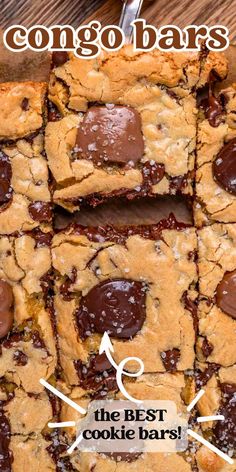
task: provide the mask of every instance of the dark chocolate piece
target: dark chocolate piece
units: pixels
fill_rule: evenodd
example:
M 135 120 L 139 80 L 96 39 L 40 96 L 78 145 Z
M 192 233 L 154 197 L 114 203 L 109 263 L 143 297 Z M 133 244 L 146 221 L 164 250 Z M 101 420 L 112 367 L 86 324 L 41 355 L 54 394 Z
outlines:
M 113 280 L 106 280 L 100 283 L 91 289 L 86 296 L 81 299 L 80 306 L 76 311 L 77 323 L 81 338 L 85 339 L 93 333 L 98 333 L 102 334 L 106 331 L 110 336 L 123 339 L 129 339 L 136 335 L 141 329 L 145 320 L 146 314 L 145 300 L 146 298 L 146 287 L 140 282 L 123 279 L 115 279 Z
M 217 287 L 216 294 L 216 302 L 218 307 L 225 313 L 230 316 L 234 319 L 236 319 L 236 270 L 225 273 L 223 278 Z
M 116 376 L 116 372 L 110 363 L 105 353 L 102 354 L 92 355 L 89 360 L 88 364 L 84 364 L 83 362 L 79 360 L 75 361 L 75 367 L 77 371 L 80 381 L 80 386 L 86 390 L 90 389 L 97 393 L 92 398 L 104 398 L 109 391 L 117 390 Z
M 199 389 L 206 385 L 213 375 L 215 373 L 219 370 L 220 366 L 218 364 L 212 363 L 207 366 L 207 368 L 203 371 L 197 370 L 195 373 L 196 385 L 197 389 Z
M 62 65 L 69 60 L 69 56 L 67 52 L 65 51 L 54 51 L 52 54 L 52 59 L 53 65 L 57 66 L 61 66 Z
M 213 345 L 209 342 L 207 338 L 204 338 L 202 342 L 202 344 L 201 349 L 203 354 L 206 358 L 210 356 L 214 349 Z
M 217 183 L 225 190 L 229 193 L 236 195 L 236 138 L 233 138 L 221 149 L 213 163 L 212 172 L 213 170 L 213 176 Z
M 222 401 L 219 413 L 225 417 L 225 420 L 216 422 L 216 424 L 213 430 L 217 445 L 219 445 L 221 449 L 229 451 L 235 450 L 236 446 L 236 384 L 231 384 L 223 383 L 221 385 L 222 397 Z
M 22 101 L 21 106 L 22 110 L 27 111 L 29 110 L 29 100 L 26 96 Z
M 32 203 L 29 205 L 29 213 L 31 217 L 34 221 L 43 222 L 50 222 L 52 218 L 52 208 L 50 203 L 41 201 L 37 201 Z
M 23 352 L 19 350 L 16 350 L 13 356 L 13 360 L 17 366 L 23 366 L 27 365 L 28 361 L 28 356 Z
M 79 157 L 85 159 L 89 159 L 97 164 L 108 163 L 114 163 L 124 165 L 134 165 L 142 159 L 144 152 L 144 143 L 141 126 L 141 119 L 139 114 L 134 108 L 122 106 L 109 105 L 105 106 L 94 106 L 88 109 L 85 115 L 82 123 L 78 130 L 76 141 L 76 147 Z
M 10 184 L 12 176 L 12 170 L 10 160 L 8 156 L 2 151 L 0 151 L 0 205 L 4 205 L 8 203 L 11 200 L 12 196 L 12 188 Z
M 4 280 L 0 280 L 0 339 L 5 337 L 9 332 L 11 329 L 13 325 L 14 317 L 12 308 L 13 302 L 13 293 L 11 285 L 9 284 Z
M 12 470 L 11 463 L 12 465 L 12 455 L 10 450 L 9 452 L 10 439 L 11 429 L 10 431 L 10 426 L 9 422 L 2 409 L 0 409 L 0 470 L 3 472 L 11 472 Z
M 166 370 L 166 371 L 171 372 L 175 372 L 177 369 L 177 365 L 179 361 L 181 354 L 180 355 L 180 350 L 176 348 L 172 349 L 161 353 L 161 359 Z

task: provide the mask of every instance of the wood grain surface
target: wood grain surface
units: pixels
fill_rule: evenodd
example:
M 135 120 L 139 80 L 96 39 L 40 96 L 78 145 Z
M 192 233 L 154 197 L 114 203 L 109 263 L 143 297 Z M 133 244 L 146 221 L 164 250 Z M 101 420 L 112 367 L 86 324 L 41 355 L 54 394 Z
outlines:
M 0 0 L 0 25 L 1 31 L 12 24 L 22 24 L 27 27 L 37 24 L 43 24 L 47 26 L 55 24 L 69 24 L 76 27 L 95 18 L 104 24 L 117 24 L 121 13 L 121 0 Z M 158 27 L 164 24 L 174 24 L 182 28 L 189 24 L 205 24 L 209 26 L 215 24 L 222 24 L 228 27 L 230 31 L 231 44 L 236 42 L 236 0 L 217 0 L 213 1 L 203 0 L 160 0 L 152 1 L 144 0 L 141 16 L 151 23 Z M 110 202 L 95 209 L 85 209 L 75 214 L 72 218 L 82 224 L 144 224 L 153 223 L 166 216 L 172 211 L 176 214 L 177 218 L 187 222 L 191 221 L 192 215 L 184 200 L 171 198 L 159 198 L 127 203 L 122 200 Z M 38 53 L 26 52 L 18 54 L 8 52 L 0 43 L 0 82 L 12 80 L 47 80 L 49 72 L 49 59 L 46 53 Z M 230 60 L 230 72 L 227 83 L 236 81 L 236 67 L 235 63 L 236 47 L 231 46 L 227 52 Z M 62 227 L 71 220 L 72 216 L 58 209 L 56 219 L 57 228 Z
M 4 30 L 8 25 L 18 24 L 22 24 L 27 27 L 36 24 L 43 24 L 49 26 L 55 24 L 70 24 L 75 27 L 79 26 L 81 22 L 91 18 L 95 18 L 99 20 L 104 24 L 108 24 L 117 23 L 120 15 L 121 5 L 121 0 L 0 0 L 0 25 Z M 236 42 L 236 0 L 168 0 L 170 1 L 162 0 L 151 1 L 144 0 L 142 16 L 154 25 L 159 26 L 166 24 L 175 24 L 182 28 L 189 24 L 196 24 L 198 25 L 203 23 L 207 25 L 220 24 L 227 26 L 230 30 L 231 40 Z

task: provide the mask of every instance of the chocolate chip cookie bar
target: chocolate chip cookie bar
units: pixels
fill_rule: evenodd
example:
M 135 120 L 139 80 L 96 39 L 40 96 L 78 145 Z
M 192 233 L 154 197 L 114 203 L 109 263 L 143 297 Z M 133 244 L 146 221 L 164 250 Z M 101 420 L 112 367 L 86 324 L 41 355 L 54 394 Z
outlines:
M 226 74 L 227 66 L 224 56 L 211 53 L 206 58 L 197 53 L 164 53 L 156 50 L 149 53 L 134 52 L 132 46 L 127 46 L 117 53 L 111 54 L 103 53 L 99 58 L 84 61 L 72 55 L 54 53 L 53 58 L 54 67 L 52 71 L 49 92 L 49 122 L 46 128 L 46 150 L 48 161 L 54 180 L 53 201 L 71 211 L 78 209 L 83 202 L 94 206 L 113 196 L 124 196 L 132 198 L 150 195 L 178 194 L 179 193 L 191 195 L 194 171 L 197 111 L 194 88 L 207 82 L 210 69 L 215 68 L 219 76 L 223 78 Z
M 51 216 L 51 199 L 49 185 L 49 174 L 44 149 L 44 142 L 43 129 L 45 122 L 45 104 L 46 84 L 42 83 L 25 82 L 21 83 L 8 83 L 0 84 L 0 175 L 0 234 L 11 234 L 17 231 L 27 231 L 40 226 L 47 228 L 50 224 Z
M 107 331 L 113 341 L 115 361 L 119 362 L 129 356 L 139 356 L 141 351 L 146 372 L 184 371 L 193 367 L 195 334 L 194 329 L 196 310 L 195 302 L 196 294 L 195 287 L 197 276 L 195 261 L 196 237 L 194 229 L 176 221 L 172 214 L 169 218 L 151 226 L 118 228 L 106 227 L 91 228 L 74 225 L 54 236 L 52 244 L 52 260 L 55 273 L 55 298 L 54 302 L 59 340 L 60 361 L 67 385 L 83 385 L 96 390 L 98 385 L 93 378 L 100 374 L 100 388 L 113 388 L 114 376 L 103 378 L 104 360 L 97 357 L 99 347 L 103 333 Z M 136 364 L 131 362 L 128 367 L 131 371 L 136 368 Z
M 215 364 L 213 369 L 210 364 L 198 363 L 196 371 L 196 378 L 198 386 L 204 388 L 205 393 L 199 401 L 197 405 L 200 416 L 223 415 L 225 419 L 224 421 L 218 421 L 202 423 L 202 434 L 206 439 L 231 457 L 235 457 L 236 453 L 236 370 L 236 366 L 224 367 Z M 199 471 L 203 472 L 207 472 L 210 468 L 215 471 L 220 472 L 234 472 L 236 465 L 230 465 L 203 445 L 197 452 L 196 457 Z
M 0 466 L 1 470 L 5 472 L 15 472 L 40 471 L 42 467 L 44 471 L 51 472 L 56 471 L 56 466 L 50 454 L 50 448 L 51 444 L 48 438 L 48 432 L 47 423 L 53 419 L 55 413 L 53 404 L 45 391 L 34 395 L 28 393 L 20 387 L 17 387 L 15 383 L 9 383 L 3 377 L 0 382 L 0 441 L 1 445 Z
M 236 104 L 236 86 L 223 90 L 217 98 L 210 87 L 208 91 L 208 97 L 203 99 L 200 103 L 200 112 L 198 130 L 196 185 L 195 220 L 197 226 L 219 222 L 231 223 L 236 222 L 236 120 L 235 116 Z
M 218 364 L 224 367 L 228 367 L 236 364 L 236 355 L 235 351 L 236 335 L 236 301 L 235 297 L 236 289 L 236 224 L 222 224 L 216 223 L 211 226 L 201 229 L 198 234 L 199 240 L 199 258 L 198 262 L 199 268 L 199 307 L 198 311 L 199 317 L 199 334 L 197 346 L 199 360 Z
M 0 376 L 20 387 L 29 394 L 39 394 L 44 390 L 39 382 L 39 378 L 49 379 L 54 373 L 57 361 L 53 325 L 53 309 L 50 296 L 51 274 L 51 259 L 49 246 L 50 242 L 50 234 L 46 234 L 37 229 L 29 233 L 22 233 L 17 236 L 1 236 L 0 241 L 0 371 Z

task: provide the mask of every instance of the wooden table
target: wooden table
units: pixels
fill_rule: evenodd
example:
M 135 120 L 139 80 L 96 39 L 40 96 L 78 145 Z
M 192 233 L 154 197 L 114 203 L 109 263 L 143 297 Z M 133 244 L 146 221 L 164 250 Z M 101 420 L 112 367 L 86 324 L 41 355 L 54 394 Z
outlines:
M 121 6 L 120 0 L 11 0 L 1 0 L 0 24 L 3 29 L 12 24 L 23 24 L 27 26 L 38 24 L 50 25 L 68 23 L 75 27 L 79 26 L 81 22 L 90 18 L 95 18 L 101 21 L 105 24 L 117 23 L 120 14 Z M 215 24 L 222 24 L 228 27 L 231 33 L 231 40 L 236 41 L 236 0 L 157 0 L 152 2 L 144 0 L 144 4 L 142 12 L 142 16 L 156 26 L 160 26 L 164 24 L 175 24 L 182 28 L 189 24 L 205 24 L 209 26 Z

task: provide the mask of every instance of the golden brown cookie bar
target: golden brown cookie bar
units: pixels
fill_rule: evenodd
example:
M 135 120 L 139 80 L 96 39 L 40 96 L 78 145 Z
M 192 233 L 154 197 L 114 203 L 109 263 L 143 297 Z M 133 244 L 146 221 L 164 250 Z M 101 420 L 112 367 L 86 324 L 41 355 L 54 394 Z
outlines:
M 0 442 L 1 446 L 0 463 L 0 467 L 1 471 L 8 472 L 39 470 L 39 462 L 45 472 L 57 470 L 49 453 L 51 445 L 49 441 L 47 423 L 53 419 L 56 411 L 54 407 L 55 403 L 51 402 L 48 396 L 45 392 L 36 395 L 28 394 L 21 387 L 17 387 L 14 383 L 7 382 L 3 377 L 0 382 Z
M 230 366 L 236 363 L 235 342 L 236 344 L 236 233 L 236 224 L 223 224 L 217 223 L 199 230 L 198 234 L 199 242 L 199 288 L 200 294 L 198 314 L 199 314 L 199 334 L 197 346 L 198 356 L 200 360 L 218 364 L 224 367 Z
M 202 435 L 219 449 L 231 457 L 236 457 L 236 399 L 236 366 L 228 367 L 221 367 L 218 365 L 214 365 L 200 363 L 196 368 L 196 384 L 198 388 L 204 388 L 205 393 L 197 404 L 199 416 L 224 415 L 225 421 L 218 421 L 202 423 Z M 199 471 L 204 472 L 211 470 L 215 472 L 235 472 L 235 462 L 232 466 L 226 462 L 203 445 L 198 451 L 196 455 Z
M 204 61 L 205 66 L 200 73 L 200 57 L 198 53 L 163 53 L 156 50 L 149 53 L 134 52 L 132 46 L 127 46 L 115 54 L 103 54 L 97 59 L 84 61 L 72 55 L 53 55 L 54 67 L 51 76 L 49 96 L 52 103 L 49 107 L 49 122 L 46 128 L 46 149 L 49 165 L 55 181 L 53 201 L 73 212 L 84 202 L 95 205 L 113 196 L 124 195 L 130 199 L 147 195 L 184 193 L 192 195 L 192 182 L 194 171 L 197 108 L 193 88 L 205 82 L 209 67 L 215 67 L 220 77 L 225 77 L 227 66 L 224 56 L 211 54 Z
M 215 222 L 220 222 L 231 223 L 236 222 L 236 120 L 235 116 L 236 104 L 236 87 L 233 86 L 222 91 L 218 97 L 214 96 L 211 87 L 208 92 L 208 97 L 203 100 L 200 105 L 200 112 L 198 130 L 197 159 L 196 183 L 195 221 L 198 226 Z
M 52 259 L 56 277 L 55 307 L 61 364 L 68 385 L 84 385 L 88 388 L 94 384 L 93 388 L 108 388 L 107 379 L 101 378 L 101 383 L 94 382 L 94 375 L 104 370 L 103 363 L 96 357 L 102 336 L 105 331 L 112 337 L 115 361 L 119 362 L 127 356 L 142 356 L 146 372 L 182 371 L 193 367 L 194 357 L 194 318 L 196 314 L 195 297 L 196 299 L 195 285 L 197 277 L 195 261 L 196 235 L 194 229 L 176 221 L 172 214 L 168 218 L 153 226 L 119 228 L 105 227 L 90 228 L 74 225 L 54 236 L 52 246 Z M 130 363 L 129 369 L 135 369 L 134 363 Z
M 1 351 L 0 362 L 0 377 L 5 377 L 7 381 L 11 382 L 23 388 L 25 392 L 37 394 L 44 390 L 39 382 L 40 378 L 48 379 L 54 372 L 56 364 L 56 353 L 53 326 L 53 312 L 50 303 L 50 277 L 51 265 L 50 246 L 51 234 L 35 230 L 30 233 L 22 233 L 17 236 L 0 237 L 0 347 Z
M 38 83 L 11 83 L 0 85 L 0 119 L 0 171 L 1 175 L 0 186 L 0 234 L 11 234 L 16 231 L 27 231 L 39 226 L 49 226 L 51 218 L 51 211 L 49 183 L 49 173 L 44 151 L 44 138 L 42 128 L 44 121 L 44 117 L 46 85 Z
M 103 454 L 74 451 L 71 462 L 76 471 L 84 472 L 95 471 L 99 472 L 104 470 L 111 471 L 119 470 L 120 472 L 133 471 L 137 471 L 171 472 L 175 470 L 182 472 L 190 472 L 195 462 L 193 454 L 189 451 L 181 454 L 175 453 L 149 453 L 139 454 L 125 453 L 121 454 L 115 453 L 112 458 Z M 125 387 L 129 394 L 141 400 L 169 400 L 175 402 L 179 414 L 183 417 L 188 418 L 186 407 L 191 401 L 194 395 L 194 380 L 190 377 L 185 377 L 183 373 L 163 373 L 161 374 L 147 374 L 143 375 L 134 382 L 129 382 L 125 381 Z M 64 387 L 64 391 L 73 400 L 85 408 L 88 406 L 89 399 L 86 395 L 87 392 L 78 387 L 69 391 L 67 387 Z M 79 415 L 76 411 L 63 403 L 61 411 L 61 421 L 79 421 Z M 67 428 L 65 434 L 67 438 L 68 446 L 74 441 L 76 430 Z M 112 397 L 118 399 L 123 396 L 119 393 Z M 63 391 L 63 386 L 59 383 L 58 388 Z

